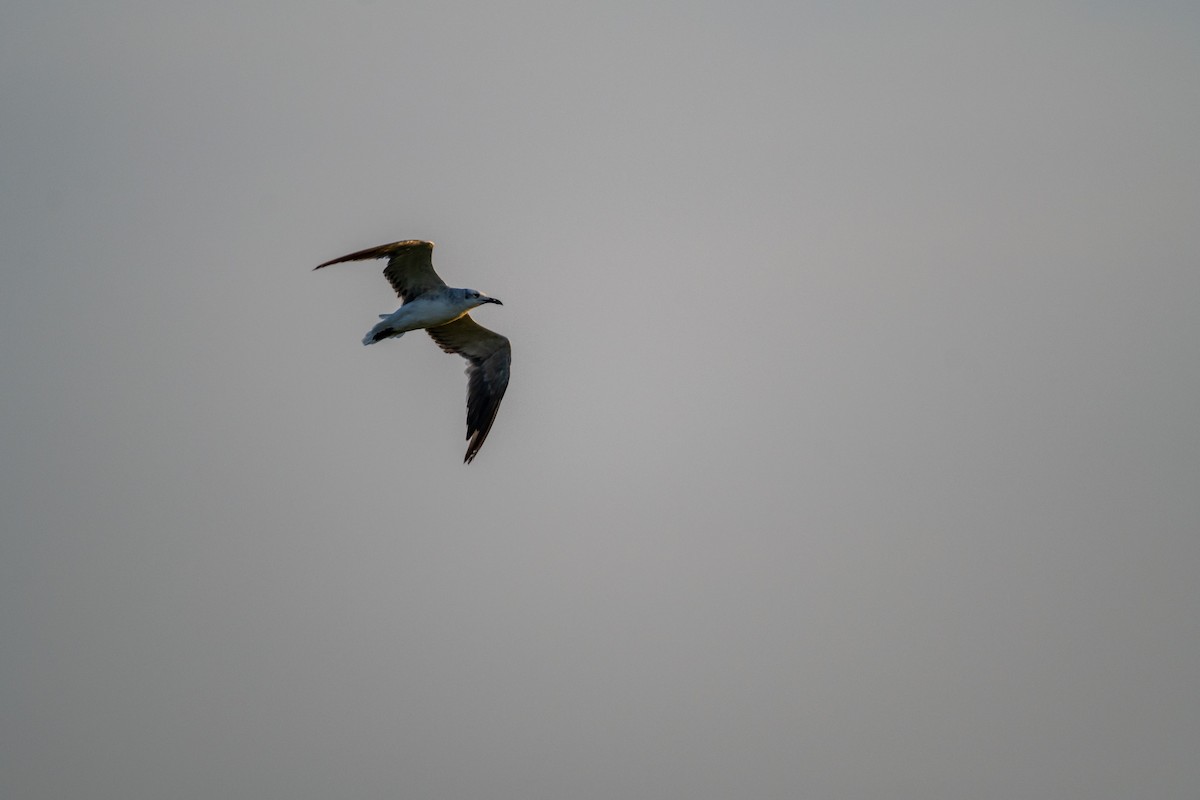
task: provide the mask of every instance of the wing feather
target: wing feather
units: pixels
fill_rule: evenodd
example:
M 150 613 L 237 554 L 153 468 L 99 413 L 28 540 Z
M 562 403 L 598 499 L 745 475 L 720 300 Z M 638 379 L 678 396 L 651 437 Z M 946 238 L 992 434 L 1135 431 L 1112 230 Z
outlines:
M 432 242 L 417 240 L 405 240 L 363 250 L 325 262 L 313 269 L 318 269 L 335 264 L 352 261 L 388 258 L 388 263 L 384 270 L 384 275 L 403 302 L 407 302 L 433 289 L 445 287 L 445 283 L 437 274 L 432 265 L 432 251 L 434 246 Z
M 484 442 L 495 419 L 508 384 L 511 359 L 511 347 L 507 338 L 481 326 L 465 314 L 461 319 L 425 330 L 444 352 L 461 356 L 468 361 L 467 433 L 466 438 L 470 440 L 464 459 L 465 464 L 471 462 Z

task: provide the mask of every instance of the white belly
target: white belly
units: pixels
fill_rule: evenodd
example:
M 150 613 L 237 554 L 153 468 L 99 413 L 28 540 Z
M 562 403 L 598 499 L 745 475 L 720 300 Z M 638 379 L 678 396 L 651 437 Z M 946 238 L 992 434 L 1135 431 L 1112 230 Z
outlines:
M 454 305 L 438 300 L 419 298 L 403 305 L 385 319 L 387 327 L 401 332 L 438 326 L 452 321 L 464 315 L 466 311 Z

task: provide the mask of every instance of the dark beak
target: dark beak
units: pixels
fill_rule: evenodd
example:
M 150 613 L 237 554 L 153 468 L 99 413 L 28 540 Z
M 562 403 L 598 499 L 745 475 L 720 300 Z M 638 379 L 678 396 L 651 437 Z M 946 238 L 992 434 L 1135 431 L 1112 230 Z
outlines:
M 504 305 L 503 304 L 499 299 L 489 297 L 486 302 L 493 303 L 500 305 Z

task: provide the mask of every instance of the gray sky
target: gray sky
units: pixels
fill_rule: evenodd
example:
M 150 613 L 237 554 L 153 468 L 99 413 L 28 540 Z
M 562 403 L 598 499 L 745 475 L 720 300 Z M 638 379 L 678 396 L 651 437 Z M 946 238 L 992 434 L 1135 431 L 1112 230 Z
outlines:
M 1193 798 L 1200 781 L 1200 313 L 1200 16 L 1194 3 L 329 3 L 216 2 L 29 3 L 0 10 L 0 239 L 4 244 L 0 338 L 0 796 L 18 798 L 287 798 L 914 798 Z M 475 317 L 513 340 L 513 381 L 486 447 L 464 468 L 464 365 L 418 335 L 364 349 L 359 338 L 395 302 L 375 263 L 309 271 L 335 255 L 401 238 L 432 238 L 442 275 L 505 300 Z

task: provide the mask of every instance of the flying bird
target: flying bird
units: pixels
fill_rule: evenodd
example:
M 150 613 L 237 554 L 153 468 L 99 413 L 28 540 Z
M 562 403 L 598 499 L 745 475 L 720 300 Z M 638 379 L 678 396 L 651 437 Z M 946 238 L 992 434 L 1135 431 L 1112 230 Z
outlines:
M 509 381 L 511 350 L 508 338 L 478 325 L 468 314 L 471 309 L 490 303 L 502 305 L 501 301 L 473 289 L 451 288 L 435 273 L 431 258 L 434 243 L 420 240 L 406 240 L 363 250 L 325 262 L 314 270 L 344 262 L 388 258 L 383 274 L 403 303 L 395 312 L 380 315 L 380 321 L 362 338 L 365 346 L 390 338 L 398 338 L 408 331 L 424 329 L 444 352 L 460 355 L 468 361 L 467 438 L 469 442 L 463 463 L 471 463 L 484 442 L 494 421 Z

